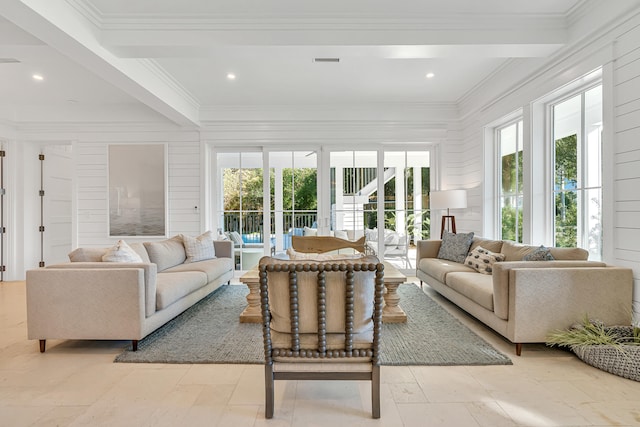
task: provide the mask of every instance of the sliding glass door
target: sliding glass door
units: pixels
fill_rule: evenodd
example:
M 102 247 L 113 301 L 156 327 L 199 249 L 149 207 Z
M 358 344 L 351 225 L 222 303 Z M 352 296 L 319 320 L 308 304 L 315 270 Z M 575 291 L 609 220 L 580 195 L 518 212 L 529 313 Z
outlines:
M 275 253 L 281 253 L 287 250 L 291 245 L 291 236 L 296 235 L 300 236 L 317 234 L 318 222 L 318 186 L 317 155 L 315 151 L 306 152 L 269 152 L 269 158 L 270 180 L 271 238 L 275 247 Z
M 332 151 L 319 148 L 314 150 L 296 151 L 275 151 L 219 152 L 215 154 L 216 176 L 213 194 L 215 199 L 216 215 L 215 223 L 220 232 L 234 242 L 237 270 L 247 270 L 255 266 L 262 255 L 285 256 L 293 236 L 330 235 L 351 240 L 365 239 L 366 250 L 402 269 L 411 269 L 415 264 L 415 241 L 429 237 L 430 230 L 427 203 L 430 184 L 430 151 L 373 150 L 369 151 Z
M 219 191 L 217 191 L 219 212 L 217 211 L 219 228 L 218 233 L 233 241 L 236 269 L 241 270 L 247 270 L 253 267 L 264 253 L 265 239 L 265 231 L 263 225 L 263 164 L 261 152 L 217 153 Z M 270 242 L 267 235 L 266 243 Z

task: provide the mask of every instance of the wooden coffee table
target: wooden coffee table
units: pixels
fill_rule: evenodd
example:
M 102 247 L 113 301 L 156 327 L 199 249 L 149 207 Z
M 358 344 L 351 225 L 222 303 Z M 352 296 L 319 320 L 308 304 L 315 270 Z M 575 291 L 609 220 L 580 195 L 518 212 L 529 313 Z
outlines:
M 400 297 L 397 291 L 399 285 L 406 282 L 406 276 L 399 271 L 390 263 L 384 262 L 384 282 L 385 288 L 383 314 L 382 318 L 384 323 L 404 323 L 408 320 L 406 314 L 399 305 L 400 301 Z M 262 323 L 262 318 L 260 300 L 259 273 L 257 265 L 240 277 L 240 281 L 249 288 L 249 293 L 246 298 L 248 305 L 240 316 L 240 323 Z

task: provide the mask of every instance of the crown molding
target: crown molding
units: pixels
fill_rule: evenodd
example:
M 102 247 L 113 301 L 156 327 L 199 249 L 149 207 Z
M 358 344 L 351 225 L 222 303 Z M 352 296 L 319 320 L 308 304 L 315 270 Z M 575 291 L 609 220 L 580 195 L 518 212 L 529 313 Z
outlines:
M 85 17 L 96 29 L 100 29 L 102 25 L 102 14 L 91 2 L 87 2 L 79 0 L 66 0 L 67 3 L 81 15 Z
M 124 14 L 120 15 L 103 15 L 98 18 L 100 30 L 138 30 L 237 31 L 249 31 L 272 30 L 282 31 L 327 30 L 375 30 L 418 31 L 433 30 L 437 31 L 470 29 L 475 30 L 489 30 L 504 29 L 533 30 L 566 29 L 566 16 L 562 14 L 466 14 L 435 15 L 420 17 L 414 15 L 398 16 L 389 16 L 359 15 L 355 16 L 335 15 L 292 15 L 284 17 L 279 15 L 248 16 L 244 14 Z
M 135 59 L 138 63 L 160 80 L 172 90 L 176 92 L 181 97 L 194 109 L 201 109 L 200 101 L 185 88 L 169 73 L 161 66 L 158 63 L 155 59 L 148 59 Z
M 448 122 L 455 119 L 458 115 L 458 108 L 457 103 L 369 103 L 367 104 L 354 104 L 326 105 L 322 104 L 292 105 L 213 105 L 203 106 L 200 110 L 200 116 L 201 124 L 229 121 L 243 121 L 247 120 L 270 121 L 276 121 L 280 120 L 318 122 L 327 120 L 336 122 L 353 121 L 372 121 L 384 120 L 397 122 L 428 121 Z

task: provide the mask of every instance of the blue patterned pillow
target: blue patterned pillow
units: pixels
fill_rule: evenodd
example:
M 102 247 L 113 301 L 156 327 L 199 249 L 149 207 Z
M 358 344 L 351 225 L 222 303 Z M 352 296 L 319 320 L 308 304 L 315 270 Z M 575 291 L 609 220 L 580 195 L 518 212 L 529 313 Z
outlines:
M 438 253 L 437 258 L 444 259 L 460 263 L 464 263 L 466 257 L 473 240 L 474 232 L 456 234 L 445 231 L 443 237 L 441 246 Z
M 546 261 L 555 260 L 550 251 L 550 249 L 542 245 L 537 248 L 522 258 L 523 261 Z

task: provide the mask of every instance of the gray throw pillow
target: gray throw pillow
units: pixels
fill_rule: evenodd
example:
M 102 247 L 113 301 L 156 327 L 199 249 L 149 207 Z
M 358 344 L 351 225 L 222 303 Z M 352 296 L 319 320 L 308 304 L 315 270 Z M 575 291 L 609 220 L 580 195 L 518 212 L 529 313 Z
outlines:
M 473 240 L 474 232 L 456 234 L 445 231 L 443 237 L 441 246 L 438 253 L 437 258 L 444 259 L 460 263 L 464 263 L 465 259 L 466 258 Z
M 549 248 L 546 247 L 542 245 L 533 251 L 526 255 L 521 259 L 524 261 L 550 261 L 556 259 L 552 255 Z

